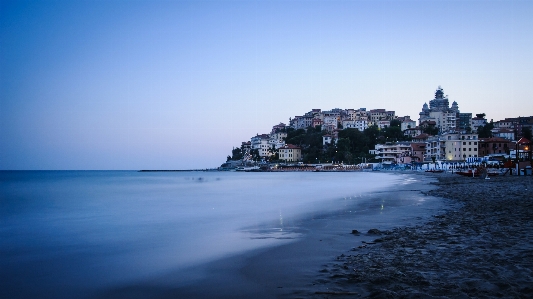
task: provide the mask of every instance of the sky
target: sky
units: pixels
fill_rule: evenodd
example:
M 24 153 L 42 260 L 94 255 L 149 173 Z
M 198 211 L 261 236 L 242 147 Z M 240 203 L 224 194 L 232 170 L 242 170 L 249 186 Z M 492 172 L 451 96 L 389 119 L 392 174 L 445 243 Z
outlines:
M 118 1 L 0 1 L 0 170 L 78 170 L 195 169 L 219 167 L 234 148 L 259 133 L 269 133 L 272 126 L 313 109 L 358 108 L 395 110 L 398 116 L 410 115 L 416 121 L 423 104 L 432 100 L 439 84 L 452 102 L 457 101 L 461 112 L 486 114 L 488 120 L 533 115 L 531 84 L 533 80 L 533 1 L 430 1 L 254 1 Z

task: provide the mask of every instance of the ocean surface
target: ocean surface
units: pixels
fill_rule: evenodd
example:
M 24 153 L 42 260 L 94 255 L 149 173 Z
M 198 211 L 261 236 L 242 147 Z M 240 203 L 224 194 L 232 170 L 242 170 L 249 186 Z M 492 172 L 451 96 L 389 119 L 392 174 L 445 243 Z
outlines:
M 382 173 L 297 173 L 180 172 L 91 171 L 1 171 L 0 177 L 0 298 L 94 298 L 101 291 L 152 279 L 171 273 L 182 273 L 183 283 L 196 278 L 187 271 L 197 265 L 246 251 L 296 241 L 304 231 L 299 226 L 300 220 L 338 212 L 350 212 L 361 200 L 368 200 L 365 194 L 379 191 L 397 184 L 406 184 L 406 177 Z

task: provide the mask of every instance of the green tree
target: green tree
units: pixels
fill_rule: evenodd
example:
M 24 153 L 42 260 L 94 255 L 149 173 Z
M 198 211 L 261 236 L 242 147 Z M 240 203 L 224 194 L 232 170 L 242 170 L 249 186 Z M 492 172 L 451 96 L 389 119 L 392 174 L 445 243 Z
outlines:
M 243 157 L 243 152 L 241 148 L 234 148 L 232 151 L 232 155 L 231 160 L 241 160 Z
M 390 127 L 401 127 L 401 121 L 397 119 L 393 119 L 395 120 L 391 120 L 390 123 Z
M 438 135 L 439 133 L 439 128 L 435 126 L 428 126 L 422 129 L 423 134 L 424 133 L 430 135 Z
M 257 149 L 252 149 L 250 152 L 252 160 L 255 161 L 260 161 L 261 159 L 260 155 L 259 154 L 259 150 Z
M 492 131 L 491 131 L 494 127 L 494 125 L 492 121 L 491 122 L 486 124 L 483 126 L 478 127 L 477 131 L 479 139 L 480 138 L 488 138 L 493 137 Z

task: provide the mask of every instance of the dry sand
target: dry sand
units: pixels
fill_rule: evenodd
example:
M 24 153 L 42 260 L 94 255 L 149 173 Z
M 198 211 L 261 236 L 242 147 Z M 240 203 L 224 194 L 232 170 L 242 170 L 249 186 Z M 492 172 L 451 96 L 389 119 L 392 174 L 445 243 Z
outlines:
M 435 184 L 438 189 L 425 192 L 430 195 L 449 199 L 449 211 L 434 216 L 432 220 L 423 225 L 399 228 L 378 233 L 373 244 L 356 244 L 355 248 L 337 256 L 336 261 L 325 265 L 315 283 L 316 289 L 312 298 L 529 298 L 533 298 L 533 177 L 500 176 L 485 180 L 449 174 L 432 174 L 439 179 Z

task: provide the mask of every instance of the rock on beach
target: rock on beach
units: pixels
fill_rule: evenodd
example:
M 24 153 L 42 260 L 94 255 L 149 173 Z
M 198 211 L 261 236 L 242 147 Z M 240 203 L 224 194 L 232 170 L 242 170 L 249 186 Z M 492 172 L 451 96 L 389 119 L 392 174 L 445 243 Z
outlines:
M 390 231 L 381 231 L 380 241 L 367 246 L 360 246 L 339 256 L 321 272 L 315 284 L 318 290 L 328 289 L 336 294 L 336 298 L 533 298 L 533 193 L 533 177 L 500 176 L 485 180 L 448 174 L 424 174 L 435 176 L 438 181 L 433 183 L 438 187 L 425 194 L 444 198 L 449 205 L 442 215 L 434 215 L 430 221 L 421 226 L 396 228 Z M 325 298 L 332 295 L 315 293 L 313 298 Z

